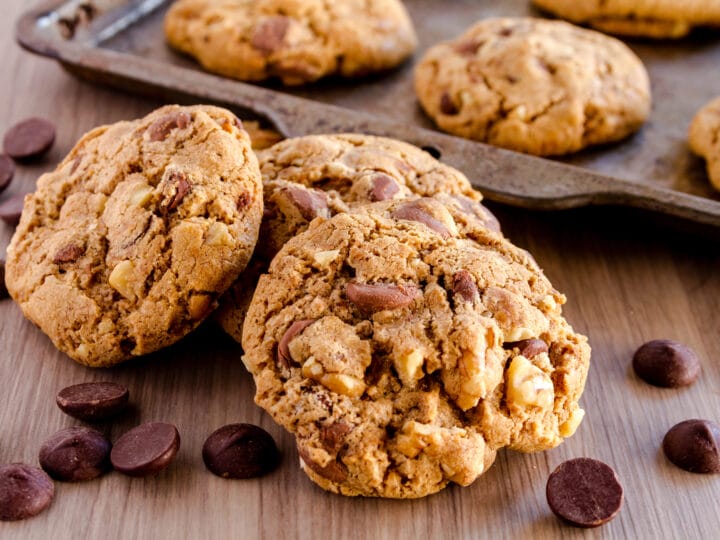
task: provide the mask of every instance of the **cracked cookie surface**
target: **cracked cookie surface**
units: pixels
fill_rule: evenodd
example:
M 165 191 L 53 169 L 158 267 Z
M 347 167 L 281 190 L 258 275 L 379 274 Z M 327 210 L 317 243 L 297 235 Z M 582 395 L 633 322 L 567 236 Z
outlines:
M 288 139 L 258 153 L 264 188 L 264 214 L 258 246 L 250 266 L 222 299 L 216 318 L 226 332 L 240 343 L 242 335 L 242 324 L 257 280 L 272 258 L 289 239 L 305 230 L 311 221 L 317 217 L 328 218 L 356 206 L 378 201 L 441 194 L 449 205 L 466 209 L 464 221 L 469 220 L 498 231 L 500 227 L 494 216 L 481 204 L 482 196 L 459 171 L 440 162 L 418 147 L 393 139 L 356 134 L 316 135 Z
M 708 176 L 714 188 L 720 192 L 720 96 L 710 102 L 698 111 L 692 121 L 689 130 L 689 143 L 692 151 L 706 160 Z
M 604 32 L 621 35 L 664 39 L 669 38 L 679 38 L 685 36 L 696 26 L 720 26 L 720 0 L 536 0 L 532 0 L 535 5 L 555 15 L 580 24 L 586 24 Z
M 421 497 L 438 491 L 451 482 L 468 486 L 492 464 L 496 450 L 505 446 L 526 452 L 551 448 L 573 433 L 584 415 L 578 404 L 587 373 L 590 353 L 585 337 L 573 332 L 560 311 L 566 298 L 555 290 L 528 254 L 486 228 L 459 223 L 452 215 L 457 211 L 432 198 L 372 203 L 326 220 L 320 218 L 286 244 L 272 262 L 268 274 L 262 276 L 243 331 L 244 362 L 256 381 L 256 402 L 295 436 L 302 467 L 311 479 L 325 489 L 341 494 L 401 498 Z
M 242 80 L 257 81 L 277 77 L 286 85 L 305 84 L 329 75 L 356 77 L 393 68 L 410 56 L 417 45 L 417 39 L 410 19 L 402 3 L 398 0 L 178 0 L 170 9 L 165 20 L 165 35 L 171 46 L 194 57 L 208 70 Z
M 650 112 L 650 89 L 648 75 L 641 61 L 626 45 L 616 39 L 560 21 L 525 18 L 500 18 L 481 21 L 454 40 L 431 47 L 417 67 L 415 73 L 415 90 L 423 108 L 440 129 L 460 136 L 519 151 L 539 155 L 562 155 L 578 151 L 588 146 L 616 141 L 626 137 L 640 128 Z
M 195 328 L 216 306 L 217 300 L 246 266 L 256 242 L 262 215 L 262 188 L 257 161 L 241 123 L 230 111 L 210 106 L 181 107 L 168 105 L 139 120 L 99 127 L 84 135 L 55 171 L 39 177 L 36 192 L 26 197 L 21 220 L 9 246 L 6 273 L 7 287 L 27 318 L 37 324 L 59 349 L 80 363 L 94 367 L 112 365 L 134 356 L 143 355 L 173 343 Z

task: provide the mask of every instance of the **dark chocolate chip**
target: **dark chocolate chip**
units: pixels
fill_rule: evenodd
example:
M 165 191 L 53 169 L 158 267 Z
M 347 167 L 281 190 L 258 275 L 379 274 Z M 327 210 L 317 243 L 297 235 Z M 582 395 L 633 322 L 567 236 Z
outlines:
M 85 253 L 85 247 L 75 244 L 68 244 L 60 249 L 53 258 L 53 264 L 62 264 L 75 262 L 79 258 Z
M 343 446 L 347 435 L 352 431 L 352 427 L 348 424 L 344 422 L 336 422 L 322 427 L 319 435 L 321 444 L 332 454 L 336 455 Z
M 179 449 L 180 443 L 180 437 L 176 427 L 166 423 L 150 422 L 138 426 L 127 432 L 116 441 L 112 449 L 110 459 L 115 470 L 130 476 L 140 477 L 158 473 L 167 467 L 175 457 Z
M 440 105 L 440 111 L 445 115 L 453 116 L 458 114 L 459 110 L 453 101 L 451 97 L 447 92 L 443 92 L 441 96 Z
M 46 153 L 51 148 L 54 143 L 56 134 L 54 125 L 45 119 L 39 118 L 31 118 L 21 122 L 10 128 L 5 135 L 3 142 L 3 148 L 5 153 L 13 158 L 21 160 L 36 158 Z
M 278 193 L 282 196 L 286 197 L 298 210 L 303 218 L 308 221 L 312 221 L 316 217 L 320 216 L 322 212 L 328 208 L 325 194 L 314 190 L 304 189 L 293 187 L 281 188 Z
M 471 274 L 465 270 L 461 270 L 454 274 L 453 278 L 452 289 L 455 294 L 459 294 L 466 302 L 471 302 L 479 298 L 479 291 Z
M 633 367 L 637 375 L 646 382 L 655 386 L 672 388 L 690 385 L 698 378 L 700 371 L 700 362 L 695 352 L 684 344 L 671 340 L 653 340 L 642 345 L 635 353 L 633 359 Z
M 184 198 L 191 190 L 191 185 L 184 173 L 176 171 L 172 171 L 168 176 L 164 183 L 163 191 L 164 199 L 161 203 L 161 208 L 165 211 L 171 211 L 178 207 L 182 202 Z
M 346 292 L 349 300 L 359 308 L 364 311 L 372 313 L 384 310 L 391 310 L 409 306 L 420 296 L 420 292 L 415 286 L 407 285 L 397 285 L 380 283 L 378 284 L 363 284 L 355 282 L 347 283 Z
M 13 160 L 8 156 L 4 154 L 0 154 L 0 193 L 4 191 L 10 184 L 14 176 L 15 168 Z
M 378 173 L 373 176 L 372 183 L 372 188 L 370 192 L 369 199 L 374 202 L 392 199 L 394 195 L 398 193 L 400 189 L 396 181 L 388 175 L 383 173 Z
M 174 111 L 160 118 L 151 124 L 148 129 L 150 140 L 156 142 L 165 140 L 174 129 L 183 129 L 189 126 L 192 121 L 191 115 L 184 111 Z
M 57 405 L 63 412 L 78 419 L 91 422 L 106 419 L 117 415 L 125 409 L 129 398 L 129 391 L 125 386 L 112 382 L 89 382 L 66 387 L 59 392 L 56 398 Z
M 23 194 L 16 194 L 1 202 L 0 203 L 0 218 L 6 223 L 15 227 L 19 222 L 22 214 L 25 195 Z
M 697 473 L 720 473 L 720 425 L 711 421 L 696 419 L 690 419 L 682 422 L 674 426 L 668 431 L 663 440 L 663 450 L 668 459 L 677 466 L 687 471 Z
M 252 196 L 246 192 L 241 194 L 238 198 L 236 202 L 236 206 L 238 211 L 242 211 L 250 205 L 252 201 Z
M 6 286 L 5 281 L 5 264 L 6 264 L 4 260 L 0 259 L 0 300 L 4 299 L 9 298 L 9 293 Z
M 99 431 L 86 427 L 70 427 L 57 432 L 43 443 L 39 455 L 39 461 L 42 468 L 53 478 L 57 480 L 71 482 L 91 480 L 98 477 L 110 469 L 109 457 L 111 449 L 111 443 Z
M 325 466 L 323 466 L 312 460 L 309 452 L 298 445 L 298 453 L 303 462 L 308 468 L 320 476 L 334 482 L 343 482 L 347 477 L 348 472 L 344 464 L 337 460 L 328 462 Z
M 302 320 L 293 322 L 283 335 L 278 344 L 277 357 L 278 362 L 285 367 L 288 368 L 295 363 L 292 358 L 289 351 L 289 344 L 295 336 L 302 332 L 306 328 L 315 322 L 314 320 Z
M 589 458 L 578 458 L 564 462 L 553 471 L 548 480 L 546 488 L 546 495 L 550 508 L 556 515 L 572 525 L 587 528 L 600 526 L 614 518 L 621 509 L 623 501 L 623 489 L 614 470 L 603 462 Z
M 467 40 L 462 42 L 458 43 L 454 46 L 454 50 L 458 53 L 464 56 L 472 56 L 476 54 L 478 50 L 485 42 L 472 40 Z
M 540 354 L 549 352 L 548 344 L 544 340 L 536 338 L 532 338 L 515 342 L 509 342 L 504 344 L 505 349 L 519 348 L 519 354 L 529 359 Z
M 47 474 L 40 469 L 19 463 L 0 466 L 0 520 L 11 521 L 26 519 L 37 515 L 50 505 L 54 495 L 54 484 Z
M 290 26 L 291 20 L 285 16 L 280 15 L 269 17 L 260 23 L 254 30 L 251 40 L 251 45 L 265 55 L 269 55 L 282 47 L 286 33 Z
M 261 476 L 274 470 L 280 461 L 280 455 L 272 436 L 260 427 L 249 424 L 231 424 L 220 428 L 210 435 L 203 446 L 202 453 L 203 460 L 207 468 L 213 473 L 224 478 L 246 479 Z
M 431 215 L 417 203 L 413 202 L 401 206 L 391 213 L 391 217 L 395 219 L 402 220 L 413 221 L 421 223 L 444 238 L 449 238 L 451 234 L 446 225 Z

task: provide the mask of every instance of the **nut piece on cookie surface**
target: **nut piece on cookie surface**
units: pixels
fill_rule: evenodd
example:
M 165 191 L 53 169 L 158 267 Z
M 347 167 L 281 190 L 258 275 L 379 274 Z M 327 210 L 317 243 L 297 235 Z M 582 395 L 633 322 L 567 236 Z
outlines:
M 231 111 L 211 106 L 166 106 L 138 120 L 100 127 L 86 134 L 54 171 L 39 177 L 35 193 L 26 198 L 22 218 L 8 249 L 6 276 L 9 291 L 27 318 L 39 326 L 60 350 L 83 364 L 94 367 L 107 366 L 160 349 L 182 338 L 211 313 L 219 298 L 247 265 L 257 240 L 263 207 L 259 167 L 247 134 Z
M 450 483 L 469 485 L 492 464 L 496 451 L 505 446 L 527 452 L 554 447 L 575 431 L 583 416 L 577 404 L 584 386 L 590 354 L 585 337 L 575 333 L 562 316 L 561 307 L 565 300 L 551 285 L 531 258 L 497 233 L 473 221 L 462 222 L 463 210 L 442 197 L 406 200 L 387 200 L 357 207 L 328 219 L 315 219 L 306 230 L 286 243 L 261 277 L 243 329 L 244 363 L 256 381 L 256 402 L 296 437 L 301 466 L 308 476 L 322 488 L 339 494 L 404 498 L 421 497 L 438 491 Z M 315 264 L 316 253 L 335 251 L 332 263 L 321 267 Z M 409 204 L 423 216 L 398 212 Z M 441 222 L 450 234 L 439 234 L 434 225 Z
M 455 40 L 432 46 L 415 68 L 415 90 L 421 106 L 441 130 L 467 138 L 526 153 L 545 156 L 570 154 L 589 146 L 618 141 L 637 131 L 649 116 L 651 102 L 649 77 L 640 59 L 624 44 L 617 39 L 563 22 L 529 18 L 497 18 L 480 21 Z
M 417 45 L 417 38 L 410 18 L 400 0 L 239 0 L 216 2 L 205 0 L 177 0 L 165 17 L 165 35 L 171 46 L 196 58 L 207 70 L 240 80 L 257 81 L 278 77 L 285 85 L 298 85 L 315 81 L 326 76 L 358 77 L 396 67 L 411 55 Z
M 694 117 L 689 128 L 688 138 L 690 147 L 693 152 L 706 160 L 708 176 L 712 185 L 716 190 L 720 191 L 720 141 L 717 135 L 720 130 L 720 97 L 717 97 L 699 110 Z

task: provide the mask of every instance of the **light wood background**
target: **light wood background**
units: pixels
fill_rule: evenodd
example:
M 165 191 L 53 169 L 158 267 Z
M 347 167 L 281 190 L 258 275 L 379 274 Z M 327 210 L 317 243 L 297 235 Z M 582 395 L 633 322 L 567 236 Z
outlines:
M 140 422 L 155 420 L 176 423 L 183 439 L 178 458 L 168 470 L 154 478 L 132 479 L 116 473 L 82 484 L 56 483 L 56 497 L 49 510 L 25 522 L 0 523 L 0 538 L 244 538 L 587 538 L 717 538 L 720 530 L 720 476 L 692 475 L 668 464 L 659 448 L 665 431 L 677 422 L 694 417 L 720 420 L 720 317 L 718 311 L 720 280 L 717 231 L 688 229 L 679 222 L 662 222 L 650 214 L 614 208 L 599 208 L 552 214 L 534 213 L 493 205 L 508 236 L 533 253 L 556 287 L 570 298 L 565 315 L 578 330 L 589 335 L 593 350 L 592 367 L 583 401 L 588 414 L 576 436 L 555 450 L 533 455 L 501 452 L 492 469 L 468 488 L 453 487 L 424 500 L 406 501 L 343 498 L 317 489 L 299 469 L 292 439 L 252 403 L 253 383 L 241 364 L 239 347 L 210 324 L 171 349 L 115 369 L 99 371 L 83 368 L 55 350 L 42 333 L 25 320 L 11 300 L 0 301 L 0 463 L 23 461 L 35 465 L 41 442 L 57 430 L 78 423 L 61 413 L 53 401 L 58 390 L 68 384 L 105 379 L 127 384 L 134 408 L 107 430 L 113 439 Z M 19 168 L 9 193 L 32 191 L 36 177 L 59 161 L 82 133 L 99 124 L 144 115 L 159 104 L 76 82 L 53 63 L 22 52 L 13 41 L 13 23 L 27 4 L 21 0 L 4 0 L 0 28 L 1 51 L 0 132 L 22 118 L 37 115 L 52 119 L 58 126 L 57 146 L 42 164 Z M 586 532 L 560 524 L 548 509 L 543 489 L 549 472 L 565 459 L 592 456 L 613 465 L 625 487 L 626 502 L 618 518 L 599 529 Z M 199 453 L 207 434 L 229 422 L 253 422 L 273 433 L 285 458 L 273 474 L 255 481 L 226 481 L 206 472 Z M 696 349 L 704 366 L 700 381 L 686 390 L 665 390 L 647 386 L 635 377 L 629 363 L 635 347 L 652 338 L 677 338 Z M 12 231 L 0 223 L 0 249 L 4 251 Z

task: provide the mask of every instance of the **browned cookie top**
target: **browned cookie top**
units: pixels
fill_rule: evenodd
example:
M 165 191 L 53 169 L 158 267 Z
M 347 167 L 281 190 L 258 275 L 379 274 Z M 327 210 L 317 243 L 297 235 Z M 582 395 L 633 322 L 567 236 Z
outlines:
M 6 276 L 9 291 L 27 317 L 39 326 L 53 341 L 57 347 L 77 361 L 90 366 L 105 366 L 159 349 L 174 342 L 196 327 L 213 309 L 218 298 L 246 266 L 256 242 L 262 213 L 262 198 L 259 168 L 243 126 L 230 111 L 210 106 L 181 107 L 168 105 L 139 120 L 100 127 L 85 135 L 55 170 L 39 178 L 36 192 L 26 198 L 22 218 L 8 249 Z

